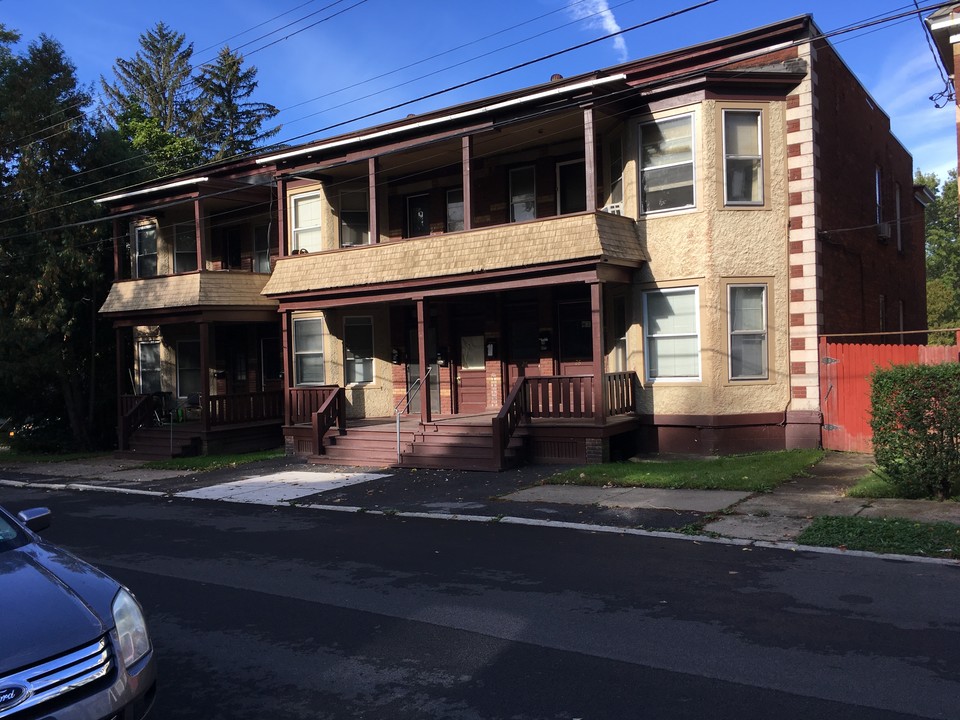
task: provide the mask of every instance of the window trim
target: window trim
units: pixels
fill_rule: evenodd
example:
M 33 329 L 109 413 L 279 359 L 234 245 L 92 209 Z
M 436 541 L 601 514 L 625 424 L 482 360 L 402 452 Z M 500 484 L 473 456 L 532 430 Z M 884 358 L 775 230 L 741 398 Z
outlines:
M 376 370 L 375 365 L 376 355 L 375 346 L 376 342 L 373 315 L 349 315 L 343 317 L 343 381 L 345 386 L 370 385 L 376 381 Z M 358 358 L 362 361 L 370 360 L 370 377 L 357 380 L 347 380 L 348 357 L 347 338 L 347 326 L 361 327 L 366 326 L 369 330 L 370 350 L 371 356 Z M 353 359 L 354 367 L 357 357 Z
M 135 226 L 135 252 L 136 274 L 137 278 L 144 278 L 157 277 L 160 275 L 159 268 L 159 225 L 154 220 L 146 223 L 142 223 Z M 152 253 L 141 253 L 141 232 L 148 230 L 152 230 L 154 237 L 154 249 Z M 153 274 L 145 274 L 141 272 L 141 258 L 152 256 L 155 260 L 155 269 Z
M 642 306 L 644 357 L 644 375 L 647 382 L 659 384 L 668 383 L 683 383 L 692 384 L 703 383 L 703 363 L 700 294 L 700 285 L 682 285 L 684 286 L 651 288 L 642 292 Z M 648 296 L 654 293 L 669 294 L 686 293 L 692 291 L 694 296 L 695 323 L 695 331 L 691 333 L 679 333 L 656 335 L 651 335 L 648 308 Z M 652 377 L 650 373 L 651 347 L 650 339 L 661 337 L 688 337 L 695 336 L 697 341 L 697 364 L 698 374 L 694 376 L 686 376 Z
M 766 114 L 762 108 L 754 106 L 737 106 L 721 107 L 720 133 L 721 138 L 722 180 L 723 206 L 731 208 L 749 208 L 764 207 L 767 201 L 768 193 L 766 185 L 767 181 L 764 158 L 767 143 L 765 142 L 766 128 Z M 760 194 L 759 200 L 732 200 L 727 197 L 728 159 L 757 159 L 759 163 L 758 189 Z M 727 150 L 727 131 L 726 119 L 728 113 L 735 114 L 755 114 L 757 119 L 756 126 L 758 151 L 758 155 L 728 155 Z
M 291 355 L 293 375 L 293 387 L 318 387 L 326 384 L 326 345 L 325 338 L 327 333 L 326 320 L 323 315 L 306 315 L 299 317 L 292 317 L 291 322 Z M 321 333 L 320 351 L 298 351 L 297 346 L 297 327 L 300 322 L 320 322 Z M 318 382 L 303 382 L 300 377 L 298 358 L 302 355 L 320 355 L 323 378 Z
M 697 146 L 698 140 L 697 135 L 696 112 L 692 110 L 675 114 L 655 117 L 641 121 L 637 127 L 637 168 L 638 212 L 642 215 L 657 215 L 674 212 L 690 211 L 698 208 L 698 171 L 697 162 L 698 150 Z M 690 135 L 691 157 L 689 161 L 678 162 L 654 166 L 659 169 L 673 167 L 679 167 L 689 165 L 691 169 L 691 180 L 692 200 L 690 204 L 666 208 L 644 210 L 645 198 L 643 175 L 645 168 L 643 162 L 643 128 L 680 119 L 685 119 L 689 122 Z
M 322 224 L 322 195 L 319 189 L 289 194 L 288 210 L 290 225 L 290 246 L 291 254 L 299 254 L 319 251 L 323 249 Z M 296 210 L 298 201 L 304 200 L 313 198 L 319 203 L 320 211 L 320 218 L 316 225 L 302 226 L 297 225 L 297 214 Z M 320 231 L 318 247 L 315 249 L 300 248 L 299 235 L 305 231 Z
M 740 384 L 754 382 L 766 382 L 770 380 L 771 353 L 770 342 L 770 283 L 765 281 L 744 281 L 728 281 L 725 288 L 726 314 L 727 364 L 727 380 L 733 384 Z M 761 288 L 763 292 L 763 306 L 762 331 L 734 331 L 733 326 L 733 316 L 732 291 L 737 288 Z M 749 375 L 733 376 L 733 339 L 735 335 L 754 336 L 762 333 L 764 344 L 764 372 L 760 375 Z

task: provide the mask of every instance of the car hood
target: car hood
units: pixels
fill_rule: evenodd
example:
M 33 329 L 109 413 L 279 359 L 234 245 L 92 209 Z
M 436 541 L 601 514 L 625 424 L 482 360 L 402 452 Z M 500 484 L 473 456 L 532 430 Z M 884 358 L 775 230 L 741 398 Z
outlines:
M 115 581 L 72 555 L 51 546 L 36 543 L 0 553 L 0 643 L 0 674 L 35 663 L 93 641 L 112 627 L 111 602 L 119 586 Z

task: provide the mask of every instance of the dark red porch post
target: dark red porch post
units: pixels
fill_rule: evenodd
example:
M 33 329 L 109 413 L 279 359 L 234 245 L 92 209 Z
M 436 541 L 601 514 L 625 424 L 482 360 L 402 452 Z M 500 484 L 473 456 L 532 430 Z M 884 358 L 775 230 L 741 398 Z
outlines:
M 194 199 L 195 233 L 196 245 L 197 271 L 204 271 L 204 262 L 203 241 L 205 235 L 203 225 L 203 217 L 201 203 L 199 196 Z
M 117 416 L 118 428 L 118 449 L 122 451 L 127 449 L 128 445 L 128 440 L 124 420 L 122 397 L 125 378 L 124 367 L 124 353 L 123 332 L 122 327 L 115 327 L 115 333 L 116 377 Z
M 464 230 L 468 230 L 472 229 L 472 192 L 471 169 L 472 147 L 472 136 L 466 136 L 462 138 L 462 186 L 464 225 Z
M 377 244 L 379 241 L 379 223 L 378 214 L 377 183 L 379 164 L 378 158 L 372 156 L 368 161 L 368 210 L 369 230 L 370 244 Z
M 583 112 L 584 122 L 584 148 L 586 195 L 586 210 L 591 213 L 597 210 L 596 153 L 595 144 L 593 106 L 584 108 Z
M 114 281 L 119 281 L 121 278 L 121 264 L 120 241 L 120 220 L 116 218 L 113 221 L 113 241 L 114 263 Z
M 421 422 L 428 424 L 431 420 L 430 396 L 427 372 L 430 366 L 426 350 L 426 304 L 424 298 L 418 298 L 416 302 L 417 314 L 418 348 L 420 360 L 419 365 L 420 384 L 418 391 L 421 397 L 420 405 L 421 409 Z
M 596 424 L 600 425 L 605 424 L 607 415 L 605 385 L 604 368 L 605 363 L 603 341 L 603 302 L 602 283 L 596 282 L 590 285 L 591 297 L 591 317 L 593 373 L 594 378 L 593 387 L 593 402 Z
M 290 336 L 292 330 L 288 312 L 285 311 L 281 313 L 281 343 L 283 378 L 283 397 L 285 425 L 289 427 L 292 423 L 292 398 L 291 389 L 293 381 L 292 364 L 290 353 L 290 347 L 292 340 Z
M 286 250 L 286 235 L 285 231 L 286 213 L 286 180 L 282 179 L 278 179 L 277 184 L 277 221 L 278 243 L 278 256 L 283 257 L 287 255 Z

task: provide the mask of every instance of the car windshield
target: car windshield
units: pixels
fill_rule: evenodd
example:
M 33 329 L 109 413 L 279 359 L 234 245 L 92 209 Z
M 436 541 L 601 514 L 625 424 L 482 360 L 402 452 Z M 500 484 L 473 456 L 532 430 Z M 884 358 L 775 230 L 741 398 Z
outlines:
M 27 542 L 27 536 L 15 522 L 4 512 L 0 509 L 0 552 L 4 552 L 19 547 Z

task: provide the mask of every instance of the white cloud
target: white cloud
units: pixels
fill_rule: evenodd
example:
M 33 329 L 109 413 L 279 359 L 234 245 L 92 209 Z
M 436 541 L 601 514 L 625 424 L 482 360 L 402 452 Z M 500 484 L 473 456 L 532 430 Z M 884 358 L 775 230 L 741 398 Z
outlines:
M 567 10 L 576 20 L 585 20 L 585 27 L 600 29 L 607 33 L 619 32 L 621 28 L 608 4 L 607 0 L 568 0 Z M 616 36 L 612 41 L 620 62 L 625 62 L 628 58 L 628 50 L 623 36 Z

